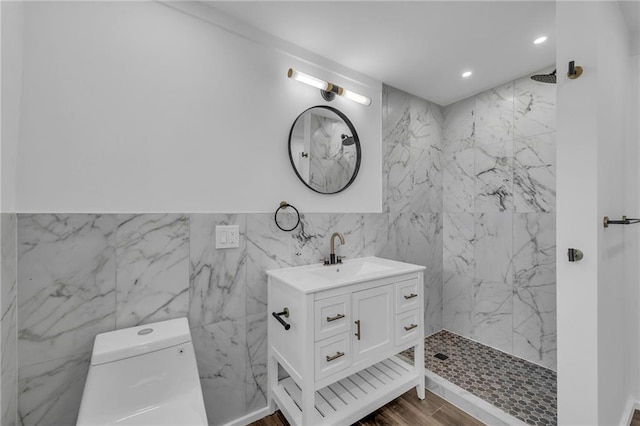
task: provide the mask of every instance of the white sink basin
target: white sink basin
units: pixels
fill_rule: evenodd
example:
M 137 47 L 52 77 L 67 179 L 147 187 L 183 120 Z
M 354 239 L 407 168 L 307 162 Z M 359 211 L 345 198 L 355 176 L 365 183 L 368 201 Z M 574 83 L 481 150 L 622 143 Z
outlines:
M 318 264 L 267 271 L 269 276 L 282 281 L 306 293 L 354 283 L 425 270 L 425 267 L 376 257 L 366 257 L 349 260 L 345 260 L 343 264 L 327 265 Z
M 314 270 L 308 272 L 328 280 L 346 279 L 351 278 L 379 273 L 393 269 L 393 267 L 372 261 L 370 261 L 366 259 L 358 259 L 350 262 L 346 262 L 342 264 L 322 266 Z

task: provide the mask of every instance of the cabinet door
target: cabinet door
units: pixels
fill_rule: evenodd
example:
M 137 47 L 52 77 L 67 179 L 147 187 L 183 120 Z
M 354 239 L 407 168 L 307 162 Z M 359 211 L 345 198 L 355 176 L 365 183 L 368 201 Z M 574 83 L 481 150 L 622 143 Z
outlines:
M 393 285 L 387 285 L 357 292 L 352 294 L 354 330 L 353 343 L 354 341 L 353 356 L 354 364 L 375 355 L 380 352 L 391 348 L 394 344 L 394 337 L 393 328 L 394 318 L 393 307 L 394 289 Z

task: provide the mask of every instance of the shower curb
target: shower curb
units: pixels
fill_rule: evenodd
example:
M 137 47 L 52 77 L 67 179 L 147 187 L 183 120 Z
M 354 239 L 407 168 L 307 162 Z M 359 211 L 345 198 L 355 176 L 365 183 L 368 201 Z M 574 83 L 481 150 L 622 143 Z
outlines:
M 436 374 L 427 370 L 425 376 L 427 389 L 437 395 L 479 420 L 486 424 L 494 426 L 529 426 L 528 424 L 507 413 Z

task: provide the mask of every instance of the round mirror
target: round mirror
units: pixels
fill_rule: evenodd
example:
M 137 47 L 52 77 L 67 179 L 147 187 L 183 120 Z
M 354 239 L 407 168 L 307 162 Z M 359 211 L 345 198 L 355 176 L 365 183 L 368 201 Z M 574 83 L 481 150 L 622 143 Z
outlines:
M 326 194 L 332 194 L 340 192 L 347 188 L 354 180 L 360 167 L 361 153 L 359 138 L 353 125 L 347 117 L 337 109 L 327 106 L 316 106 L 308 109 L 298 116 L 291 129 L 289 137 L 289 154 L 292 165 L 297 175 L 306 186 L 319 193 Z

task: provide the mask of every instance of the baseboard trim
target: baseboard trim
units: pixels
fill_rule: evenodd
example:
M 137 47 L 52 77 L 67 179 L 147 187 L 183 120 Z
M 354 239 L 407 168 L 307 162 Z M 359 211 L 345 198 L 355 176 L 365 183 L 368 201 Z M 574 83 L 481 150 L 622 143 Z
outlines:
M 269 415 L 269 410 L 268 406 L 258 410 L 241 417 L 223 425 L 224 426 L 246 426 Z

